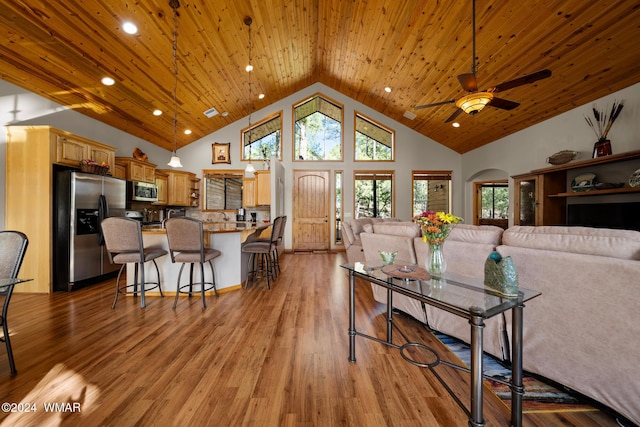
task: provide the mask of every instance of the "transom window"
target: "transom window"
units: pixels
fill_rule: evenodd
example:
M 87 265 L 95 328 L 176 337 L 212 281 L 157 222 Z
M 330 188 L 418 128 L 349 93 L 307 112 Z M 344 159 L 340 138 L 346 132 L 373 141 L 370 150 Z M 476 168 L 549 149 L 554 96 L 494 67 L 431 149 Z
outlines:
M 356 112 L 355 121 L 355 161 L 394 161 L 394 148 L 395 132 L 368 118 L 361 114 Z
M 256 161 L 269 159 L 271 156 L 275 156 L 281 161 L 281 147 L 282 111 L 275 115 L 268 117 L 261 121 L 253 125 L 242 130 L 241 135 L 242 147 L 241 152 L 243 161 Z
M 323 96 L 317 94 L 293 106 L 294 124 L 294 161 L 321 161 L 342 160 L 342 136 L 343 106 Z
M 451 184 L 451 171 L 420 171 L 414 170 L 412 173 L 412 188 L 413 194 L 412 198 L 413 202 L 412 208 L 413 216 L 418 215 L 425 211 L 439 211 L 451 213 L 451 196 L 450 192 Z
M 360 171 L 354 173 L 355 218 L 374 217 L 388 218 L 394 216 L 393 198 L 394 176 L 394 171 Z

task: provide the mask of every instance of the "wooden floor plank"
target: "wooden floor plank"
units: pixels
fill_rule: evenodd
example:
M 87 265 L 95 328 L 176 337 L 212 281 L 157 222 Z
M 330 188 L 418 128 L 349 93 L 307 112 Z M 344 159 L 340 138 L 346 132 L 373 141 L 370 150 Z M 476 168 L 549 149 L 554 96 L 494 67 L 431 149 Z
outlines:
M 19 374 L 11 378 L 4 351 L 0 349 L 0 394 L 5 402 L 35 402 L 37 413 L 0 413 L 0 425 L 129 426 L 213 426 L 466 426 L 467 417 L 430 371 L 406 363 L 397 350 L 357 337 L 357 363 L 348 362 L 348 274 L 338 266 L 344 261 L 344 254 L 287 254 L 281 258 L 282 273 L 269 291 L 262 280 L 246 289 L 207 297 L 207 308 L 202 310 L 199 297 L 181 296 L 176 310 L 172 309 L 173 297 L 148 297 L 148 306 L 141 310 L 138 299 L 122 297 L 114 310 L 110 309 L 115 286 L 112 280 L 68 293 L 56 293 L 52 295 L 15 294 L 9 310 L 9 325 Z M 566 427 L 615 426 L 615 421 L 606 413 L 598 412 L 524 415 L 524 426 Z M 359 330 L 384 338 L 385 307 L 374 302 L 368 285 L 358 284 L 357 322 Z M 443 360 L 456 361 L 455 356 L 417 322 L 397 315 L 398 322 L 411 339 L 421 339 L 438 351 Z M 484 411 L 487 426 L 508 426 L 509 411 L 498 398 L 486 392 Z M 464 402 L 468 401 L 469 375 L 443 366 L 438 370 Z M 80 413 L 45 412 L 43 404 L 57 402 L 80 402 Z

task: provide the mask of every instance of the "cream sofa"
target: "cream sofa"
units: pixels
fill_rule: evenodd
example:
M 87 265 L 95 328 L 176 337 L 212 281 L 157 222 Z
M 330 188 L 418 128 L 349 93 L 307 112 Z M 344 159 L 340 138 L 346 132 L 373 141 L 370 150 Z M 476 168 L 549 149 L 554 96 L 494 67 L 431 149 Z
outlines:
M 541 291 L 542 295 L 528 302 L 524 312 L 524 369 L 555 381 L 598 401 L 636 423 L 640 423 L 640 376 L 637 372 L 640 365 L 640 293 L 637 287 L 640 282 L 640 232 L 582 227 L 512 227 L 505 231 L 497 227 L 457 224 L 443 246 L 450 276 L 462 275 L 482 283 L 485 257 L 494 249 L 514 260 L 518 273 L 520 286 Z M 408 246 L 409 227 L 374 226 L 371 231 L 360 234 L 366 263 L 380 266 L 379 250 L 398 250 L 398 256 L 423 266 L 428 254 L 428 246 L 418 235 L 413 238 L 413 254 Z M 417 301 L 394 294 L 394 306 L 437 330 L 469 342 L 469 326 L 466 321 L 443 311 L 429 306 L 423 308 Z M 507 315 L 489 319 L 484 330 L 485 350 L 498 357 L 509 358 L 510 325 L 511 317 Z M 386 304 L 386 291 L 378 286 L 372 286 L 375 300 Z
M 380 222 L 396 222 L 400 220 L 394 218 L 356 218 L 358 219 L 353 219 L 342 221 L 341 226 L 342 237 L 346 252 L 348 263 L 364 262 L 364 255 L 360 235 L 364 229 L 372 226 L 372 224 Z

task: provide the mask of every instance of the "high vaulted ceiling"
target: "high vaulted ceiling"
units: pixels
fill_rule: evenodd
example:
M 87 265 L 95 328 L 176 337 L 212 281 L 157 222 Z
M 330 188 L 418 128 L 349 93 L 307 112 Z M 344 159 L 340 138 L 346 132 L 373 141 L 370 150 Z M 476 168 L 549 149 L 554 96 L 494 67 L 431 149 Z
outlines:
M 488 107 L 475 116 L 459 115 L 460 129 L 443 122 L 455 111 L 455 104 L 413 111 L 414 106 L 465 96 L 456 75 L 472 71 L 472 0 L 180 0 L 178 24 L 178 129 L 192 128 L 192 135 L 177 134 L 180 148 L 318 81 L 380 112 L 461 154 L 640 81 L 640 3 L 633 1 L 476 0 L 477 76 L 481 90 L 547 67 L 553 73 L 550 78 L 501 93 L 500 97 L 522 103 L 517 109 L 506 111 Z M 173 13 L 168 0 L 0 0 L 0 78 L 169 150 L 173 149 Z M 248 62 L 248 28 L 243 22 L 246 16 L 252 17 L 252 88 L 245 68 Z M 122 23 L 128 19 L 138 25 L 139 32 L 131 37 L 122 30 Z M 212 107 L 229 115 L 208 118 L 202 113 Z M 117 80 L 114 86 L 102 86 L 100 79 L 107 75 Z M 403 116 L 406 111 L 417 114 L 413 121 Z M 161 117 L 151 115 L 157 107 L 165 112 Z M 267 95 L 258 101 L 258 92 Z

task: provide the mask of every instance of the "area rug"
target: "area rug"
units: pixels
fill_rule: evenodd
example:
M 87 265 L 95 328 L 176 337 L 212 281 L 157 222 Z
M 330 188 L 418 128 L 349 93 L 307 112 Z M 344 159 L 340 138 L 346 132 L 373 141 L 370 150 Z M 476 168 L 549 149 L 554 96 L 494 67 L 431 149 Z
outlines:
M 523 413 L 550 412 L 574 412 L 595 411 L 599 410 L 589 404 L 577 394 L 569 393 L 537 378 L 525 373 L 523 377 L 523 383 L 525 391 L 523 398 Z M 453 352 L 465 366 L 470 366 L 471 353 L 468 345 L 457 339 L 440 333 L 434 332 L 435 336 Z M 483 358 L 484 370 L 485 375 L 505 381 L 511 377 L 511 369 L 504 366 L 495 358 L 489 355 L 485 354 Z M 511 405 L 511 391 L 508 386 L 485 378 L 485 383 L 510 409 Z

